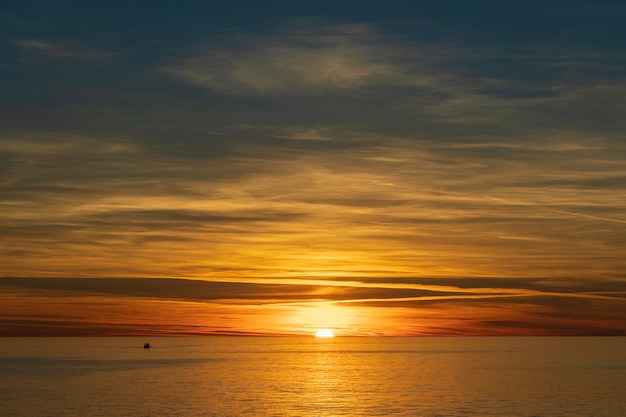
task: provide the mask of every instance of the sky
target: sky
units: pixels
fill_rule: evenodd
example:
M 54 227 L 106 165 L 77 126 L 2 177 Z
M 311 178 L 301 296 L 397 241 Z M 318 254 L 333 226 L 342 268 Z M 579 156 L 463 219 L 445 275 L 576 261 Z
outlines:
M 626 4 L 622 1 L 314 1 L 146 1 L 4 0 L 0 10 L 0 336 L 239 335 L 306 335 L 326 326 L 343 335 L 626 335 L 626 26 Z

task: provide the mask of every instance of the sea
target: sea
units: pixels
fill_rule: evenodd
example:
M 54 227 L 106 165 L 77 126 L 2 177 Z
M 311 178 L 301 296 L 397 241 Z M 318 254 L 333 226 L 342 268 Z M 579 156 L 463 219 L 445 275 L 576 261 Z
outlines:
M 219 337 L 0 338 L 0 417 L 50 417 L 257 416 L 404 416 L 408 417 L 511 416 L 626 417 L 626 337 L 336 337 L 332 339 L 309 337 Z M 147 341 L 151 349 L 142 348 Z

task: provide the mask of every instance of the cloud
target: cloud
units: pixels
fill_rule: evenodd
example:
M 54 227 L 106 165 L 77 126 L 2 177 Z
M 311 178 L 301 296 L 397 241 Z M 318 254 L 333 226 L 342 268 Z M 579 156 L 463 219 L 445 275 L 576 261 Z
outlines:
M 526 23 L 503 28 L 484 7 L 470 7 L 461 14 L 445 14 L 422 4 L 420 19 L 398 20 L 406 11 L 389 9 L 380 19 L 361 7 L 358 19 L 337 18 L 288 20 L 267 22 L 262 15 L 244 22 L 239 11 L 196 15 L 183 26 L 165 15 L 127 26 L 125 17 L 112 33 L 81 25 L 61 35 L 59 22 L 83 22 L 82 14 L 39 15 L 35 26 L 17 18 L 7 24 L 16 34 L 7 43 L 2 119 L 9 129 L 0 131 L 0 273 L 6 277 L 0 308 L 6 312 L 0 333 L 15 326 L 79 330 L 92 324 L 100 332 L 135 332 L 153 316 L 164 332 L 203 333 L 272 332 L 272 325 L 294 333 L 313 327 L 318 317 L 337 318 L 337 327 L 368 335 L 367 323 L 393 322 L 392 334 L 516 334 L 596 333 L 624 329 L 615 319 L 624 299 L 626 148 L 623 137 L 626 93 L 623 71 L 626 57 L 613 33 L 623 8 L 606 5 L 563 9 L 550 5 L 525 15 L 537 30 L 528 32 Z M 503 6 L 498 17 L 526 11 Z M 553 21 L 554 12 L 577 19 Z M 590 311 L 575 311 L 577 303 Z
M 326 108 L 343 112 L 343 123 L 379 125 L 388 132 L 414 124 L 435 134 L 454 131 L 454 127 L 487 128 L 502 135 L 516 135 L 520 132 L 541 129 L 566 129 L 614 134 L 623 128 L 624 83 L 614 70 L 623 66 L 624 54 L 604 53 L 574 44 L 565 46 L 547 42 L 541 45 L 475 45 L 439 40 L 427 43 L 384 34 L 373 25 L 342 25 L 319 27 L 285 25 L 279 32 L 261 35 L 241 34 L 233 36 L 234 41 L 215 40 L 213 45 L 198 46 L 195 52 L 162 70 L 190 85 L 239 99 L 252 96 L 260 98 L 268 106 L 282 109 L 288 118 L 304 118 L 307 113 L 319 118 Z M 284 100 L 299 100 L 297 113 Z M 310 134 L 300 137 L 320 140 Z M 338 104 L 339 96 L 348 101 Z
M 75 41 L 63 41 L 40 39 L 21 39 L 13 42 L 22 48 L 24 52 L 38 53 L 55 58 L 69 58 L 73 57 L 90 59 L 97 58 L 104 58 L 119 55 L 114 53 L 93 50 Z
M 312 92 L 347 91 L 381 84 L 412 85 L 429 84 L 431 77 L 423 74 L 409 74 L 410 68 L 401 61 L 407 51 L 400 47 L 388 44 L 367 25 L 345 25 L 320 28 L 313 30 L 298 30 L 279 36 L 241 36 L 237 45 L 224 49 L 209 47 L 203 49 L 197 55 L 181 60 L 178 64 L 168 67 L 165 71 L 192 84 L 225 94 L 281 94 L 307 91 Z
M 502 335 L 510 334 L 547 335 L 587 334 L 608 335 L 623 333 L 623 322 L 618 315 L 624 299 L 587 296 L 573 292 L 568 295 L 527 291 L 511 290 L 480 288 L 446 288 L 436 285 L 428 291 L 426 286 L 390 283 L 383 279 L 368 283 L 356 281 L 275 280 L 270 284 L 259 282 L 214 282 L 174 279 L 143 278 L 139 279 L 67 278 L 20 279 L 1 278 L 0 329 L 7 335 L 44 335 L 48 334 L 83 335 L 252 334 L 271 334 L 278 333 L 307 334 L 316 329 L 322 322 L 331 324 L 341 334 L 419 335 L 436 334 Z M 474 282 L 469 277 L 464 284 Z M 446 290 L 437 293 L 435 287 Z
M 589 277 L 618 271 L 624 239 L 619 225 L 624 223 L 622 198 L 613 192 L 624 176 L 622 144 L 604 136 L 564 131 L 502 139 L 441 141 L 391 135 L 342 127 L 260 126 L 261 140 L 256 139 L 254 125 L 226 129 L 228 137 L 238 137 L 218 153 L 204 152 L 200 141 L 195 154 L 170 155 L 168 143 L 161 145 L 131 138 L 50 134 L 46 132 L 8 132 L 0 148 L 6 155 L 6 180 L 1 185 L 4 204 L 3 229 L 13 244 L 3 247 L 5 274 L 87 274 L 83 265 L 89 264 L 89 276 L 117 275 L 122 268 L 130 276 L 256 276 L 263 271 L 270 276 L 404 276 L 419 273 L 434 276 L 545 276 L 575 270 L 577 275 Z

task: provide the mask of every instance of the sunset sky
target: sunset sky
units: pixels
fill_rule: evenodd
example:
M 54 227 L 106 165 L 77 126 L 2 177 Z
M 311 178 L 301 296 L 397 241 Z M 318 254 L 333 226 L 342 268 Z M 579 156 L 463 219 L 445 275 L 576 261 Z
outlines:
M 626 335 L 626 4 L 622 1 L 289 1 L 146 1 L 9 0 L 0 2 L 0 336 L 63 335 L 313 334 L 323 326 L 341 335 Z

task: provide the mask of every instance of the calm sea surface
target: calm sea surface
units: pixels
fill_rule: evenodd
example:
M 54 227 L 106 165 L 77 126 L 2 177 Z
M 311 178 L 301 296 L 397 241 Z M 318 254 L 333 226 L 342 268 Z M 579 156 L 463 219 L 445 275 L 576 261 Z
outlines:
M 265 337 L 174 338 L 0 338 L 0 415 L 4 417 L 93 416 L 409 416 L 565 416 L 626 417 L 626 337 L 489 337 L 337 338 L 333 339 Z M 145 341 L 151 342 L 151 350 L 142 349 Z

